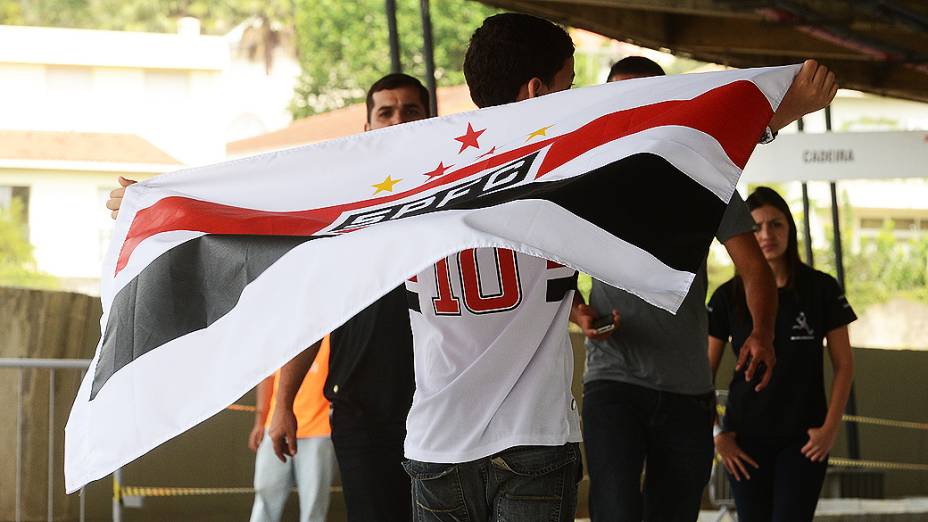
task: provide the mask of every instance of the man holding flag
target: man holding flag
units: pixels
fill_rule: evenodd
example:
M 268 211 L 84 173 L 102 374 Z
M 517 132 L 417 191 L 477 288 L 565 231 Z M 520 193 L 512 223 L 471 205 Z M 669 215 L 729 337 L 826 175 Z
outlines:
M 129 187 L 103 268 L 103 335 L 66 427 L 65 480 L 69 492 L 106 474 L 214 414 L 300 352 L 408 278 L 406 293 L 414 335 L 417 390 L 407 424 L 406 452 L 419 515 L 431 519 L 439 509 L 481 517 L 490 511 L 516 519 L 535 520 L 539 512 L 568 520 L 575 497 L 577 414 L 570 394 L 571 358 L 566 329 L 575 268 L 674 312 L 685 297 L 759 134 L 826 104 L 834 94 L 833 77 L 815 65 L 751 69 L 628 82 L 569 91 L 573 47 L 562 29 L 542 19 L 511 14 L 492 17 L 474 35 L 465 70 L 474 100 L 483 110 L 392 127 L 322 143 L 167 174 Z M 272 428 L 278 448 L 294 439 Z
M 407 281 L 413 330 L 417 387 L 407 422 L 406 468 L 413 480 L 413 506 L 418 520 L 464 519 L 573 520 L 580 466 L 577 406 L 571 395 L 572 359 L 566 324 L 571 307 L 576 271 L 554 262 L 504 248 L 476 248 L 445 258 Z M 534 98 L 570 88 L 573 78 L 573 44 L 564 30 L 548 21 L 517 13 L 490 16 L 473 35 L 464 67 L 473 100 L 481 108 Z M 836 88 L 833 75 L 813 62 L 806 63 L 769 125 L 773 132 L 796 118 L 823 107 L 832 99 Z M 279 455 L 294 453 L 292 422 L 286 401 L 280 401 L 270 434 Z M 658 159 L 633 156 L 602 167 L 616 177 L 640 169 L 655 175 L 667 165 Z M 306 351 L 287 364 L 282 371 L 281 390 L 297 386 L 309 363 Z M 491 155 L 497 148 L 480 142 L 485 130 L 468 126 L 466 132 L 455 139 L 461 143 L 460 153 L 472 147 Z M 756 344 L 748 370 L 753 373 L 761 361 L 770 361 L 765 371 L 772 371 L 772 352 Z M 552 125 L 531 132 L 525 142 L 548 136 Z M 532 160 L 531 156 L 512 167 L 511 177 Z M 564 191 L 589 189 L 579 181 Z M 670 193 L 671 198 L 698 197 L 698 194 Z M 556 200 L 564 206 L 571 205 L 566 195 Z M 679 191 L 686 183 L 665 188 Z

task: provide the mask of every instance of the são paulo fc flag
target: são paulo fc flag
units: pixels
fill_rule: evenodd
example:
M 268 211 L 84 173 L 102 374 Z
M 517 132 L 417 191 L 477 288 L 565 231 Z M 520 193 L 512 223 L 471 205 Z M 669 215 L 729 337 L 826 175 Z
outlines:
M 175 172 L 129 187 L 103 271 L 103 335 L 90 368 L 76 398 L 66 430 L 66 488 L 71 491 L 110 472 L 218 412 L 295 355 L 413 275 L 452 253 L 475 247 L 501 247 L 557 261 L 629 291 L 658 306 L 675 311 L 690 287 L 744 166 L 799 66 L 630 80 L 558 93 L 517 103 L 398 126 L 313 145 Z

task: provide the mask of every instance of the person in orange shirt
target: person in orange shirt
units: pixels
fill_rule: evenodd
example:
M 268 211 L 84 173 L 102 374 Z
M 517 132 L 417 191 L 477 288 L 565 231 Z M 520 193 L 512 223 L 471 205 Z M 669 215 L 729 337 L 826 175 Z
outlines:
M 249 436 L 248 445 L 256 454 L 254 483 L 255 499 L 250 520 L 254 522 L 278 522 L 292 488 L 297 487 L 300 505 L 300 522 L 323 522 L 326 518 L 329 502 L 329 490 L 333 481 L 336 464 L 329 421 L 330 404 L 323 395 L 323 386 L 328 374 L 329 340 L 327 336 L 321 345 L 319 354 L 307 374 L 295 398 L 293 409 L 297 419 L 297 437 L 298 455 L 283 463 L 275 457 L 272 445 L 268 439 L 266 432 L 272 420 L 280 371 L 267 378 L 258 385 L 255 425 Z

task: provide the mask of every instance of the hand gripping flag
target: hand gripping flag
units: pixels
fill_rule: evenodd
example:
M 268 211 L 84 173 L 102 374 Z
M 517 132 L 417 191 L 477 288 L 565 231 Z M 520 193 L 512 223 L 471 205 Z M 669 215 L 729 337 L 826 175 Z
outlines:
M 127 463 L 224 408 L 289 359 L 408 278 L 446 256 L 471 247 L 503 247 L 569 265 L 673 312 L 680 305 L 702 261 L 742 169 L 799 67 L 793 66 L 631 80 L 558 93 L 517 103 L 408 124 L 308 146 L 174 172 L 128 188 L 102 275 L 103 334 L 89 371 L 78 392 L 66 430 L 65 487 L 71 492 Z

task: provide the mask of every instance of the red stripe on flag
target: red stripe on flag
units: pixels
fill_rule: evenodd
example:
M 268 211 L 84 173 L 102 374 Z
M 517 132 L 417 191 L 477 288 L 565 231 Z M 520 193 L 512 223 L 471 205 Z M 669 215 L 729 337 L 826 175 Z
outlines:
M 479 172 L 499 166 L 551 145 L 538 172 L 538 178 L 593 148 L 615 140 L 651 128 L 672 125 L 690 127 L 707 133 L 715 138 L 736 165 L 742 169 L 773 112 L 765 96 L 752 82 L 740 80 L 711 90 L 690 100 L 668 101 L 632 108 L 602 116 L 569 133 L 543 140 L 491 156 L 403 192 L 351 203 L 301 211 L 277 212 L 241 208 L 176 196 L 163 198 L 151 206 L 137 212 L 120 251 L 115 270 L 117 274 L 124 268 L 136 247 L 144 240 L 158 233 L 180 230 L 190 230 L 213 234 L 226 234 L 310 236 L 332 224 L 342 213 L 392 202 L 463 179 Z
M 547 264 L 546 268 L 549 269 L 555 269 L 564 267 L 565 266 L 561 264 L 550 260 L 547 260 Z
M 772 115 L 767 97 L 752 83 L 747 81 L 738 81 L 706 92 L 688 101 L 668 101 L 609 114 L 599 117 L 573 132 L 556 137 L 539 170 L 536 179 L 582 154 L 598 146 L 648 129 L 665 126 L 684 126 L 704 132 L 717 140 L 733 163 L 743 169 Z M 713 110 L 702 110 L 709 107 Z

